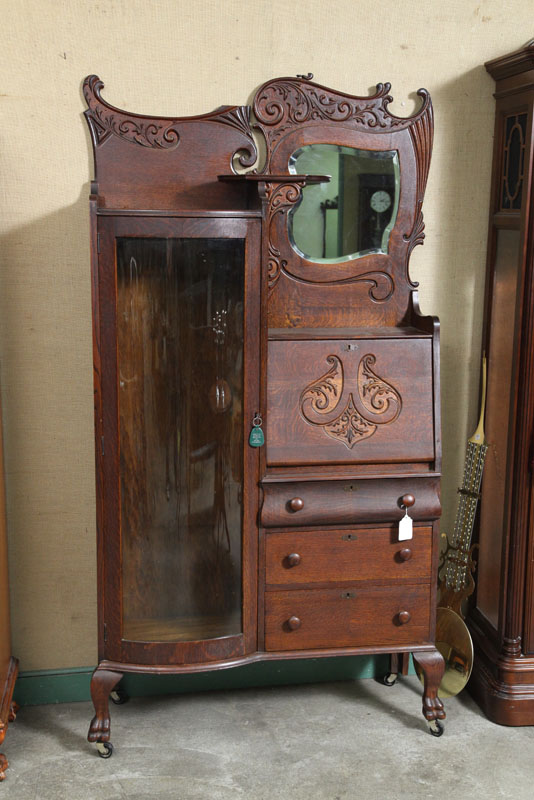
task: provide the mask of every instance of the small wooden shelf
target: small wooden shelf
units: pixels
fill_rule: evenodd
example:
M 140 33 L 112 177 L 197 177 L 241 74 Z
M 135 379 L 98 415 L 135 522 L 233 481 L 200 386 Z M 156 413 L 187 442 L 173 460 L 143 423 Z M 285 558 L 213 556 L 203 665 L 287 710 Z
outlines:
M 287 183 L 304 183 L 308 185 L 330 182 L 332 176 L 328 175 L 296 174 L 267 174 L 246 173 L 242 174 L 238 174 L 218 175 L 218 180 L 225 182 L 242 182 Z
M 97 208 L 97 216 L 127 217 L 157 217 L 184 218 L 188 219 L 197 218 L 261 218 L 261 210 L 254 210 L 240 209 L 236 210 L 228 209 L 202 210 L 171 210 L 159 209 L 155 210 L 135 209 Z

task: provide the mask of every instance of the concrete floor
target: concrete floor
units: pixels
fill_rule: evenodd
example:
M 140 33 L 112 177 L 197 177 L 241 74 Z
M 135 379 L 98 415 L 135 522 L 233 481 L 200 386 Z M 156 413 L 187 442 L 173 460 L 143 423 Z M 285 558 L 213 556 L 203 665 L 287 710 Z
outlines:
M 447 724 L 442 738 L 430 737 L 420 710 L 420 685 L 415 677 L 407 677 L 391 689 L 371 680 L 132 699 L 125 705 L 111 707 L 113 756 L 103 761 L 85 738 L 93 707 L 88 702 L 22 708 L 2 747 L 10 763 L 6 779 L 0 786 L 0 797 L 21 800 L 196 800 L 228 800 L 241 797 L 252 800 L 371 800 L 388 798 L 478 800 L 497 799 L 530 800 L 534 795 L 534 728 L 506 728 L 490 723 L 466 693 L 447 701 Z

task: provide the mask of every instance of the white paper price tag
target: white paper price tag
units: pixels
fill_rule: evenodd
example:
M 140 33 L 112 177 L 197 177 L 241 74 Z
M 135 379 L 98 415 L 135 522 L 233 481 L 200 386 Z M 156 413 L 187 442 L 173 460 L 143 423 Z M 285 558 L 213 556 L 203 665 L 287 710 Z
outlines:
M 407 509 L 404 516 L 400 521 L 399 526 L 398 540 L 401 541 L 409 540 L 413 538 L 413 521 L 408 515 Z

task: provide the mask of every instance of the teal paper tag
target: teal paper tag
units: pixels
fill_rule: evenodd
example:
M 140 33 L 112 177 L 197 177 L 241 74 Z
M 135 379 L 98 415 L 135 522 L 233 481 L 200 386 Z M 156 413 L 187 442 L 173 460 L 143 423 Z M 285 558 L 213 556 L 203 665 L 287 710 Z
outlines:
M 264 434 L 262 428 L 258 426 L 254 426 L 250 432 L 249 441 L 249 445 L 253 447 L 259 447 L 263 445 L 265 441 Z

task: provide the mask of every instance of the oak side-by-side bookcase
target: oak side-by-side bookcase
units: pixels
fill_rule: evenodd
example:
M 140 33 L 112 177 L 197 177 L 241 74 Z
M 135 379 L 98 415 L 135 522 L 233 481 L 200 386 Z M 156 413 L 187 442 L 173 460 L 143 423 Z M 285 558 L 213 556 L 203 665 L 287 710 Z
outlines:
M 408 119 L 389 113 L 389 84 L 378 85 L 374 96 L 358 97 L 324 88 L 307 76 L 273 79 L 257 89 L 252 106 L 225 106 L 202 116 L 160 119 L 121 111 L 101 99 L 102 81 L 91 75 L 83 84 L 96 165 L 91 200 L 99 599 L 99 662 L 91 684 L 95 713 L 88 736 L 104 758 L 111 754 L 108 698 L 125 673 L 182 673 L 222 669 L 263 659 L 411 652 L 424 675 L 423 712 L 433 734 L 440 735 L 445 714 L 437 694 L 444 663 L 434 644 L 440 498 L 439 325 L 435 318 L 421 315 L 408 267 L 411 250 L 424 239 L 422 205 L 432 149 L 433 119 L 429 93 L 420 89 L 420 109 Z M 255 169 L 260 139 L 264 158 Z

